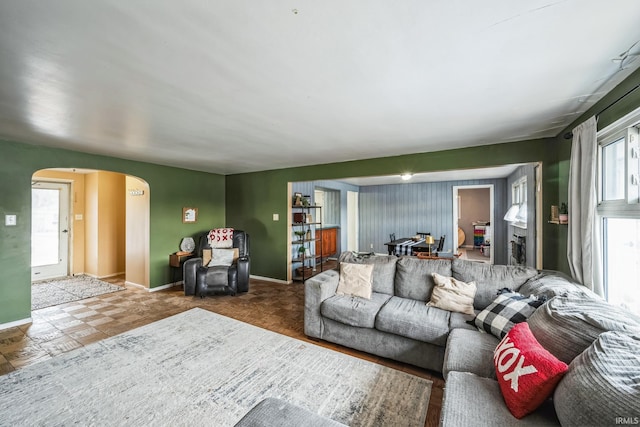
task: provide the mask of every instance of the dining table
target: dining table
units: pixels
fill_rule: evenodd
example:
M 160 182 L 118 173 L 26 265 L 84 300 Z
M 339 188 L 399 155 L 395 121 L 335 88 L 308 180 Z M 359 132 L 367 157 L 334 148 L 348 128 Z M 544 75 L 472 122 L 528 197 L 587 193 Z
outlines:
M 383 244 L 388 247 L 387 248 L 389 255 L 413 255 L 419 252 L 432 252 L 434 248 L 438 247 L 439 240 L 437 238 L 432 245 L 428 245 L 425 241 L 425 239 L 414 240 L 413 238 L 399 238 L 401 239 L 392 240 Z

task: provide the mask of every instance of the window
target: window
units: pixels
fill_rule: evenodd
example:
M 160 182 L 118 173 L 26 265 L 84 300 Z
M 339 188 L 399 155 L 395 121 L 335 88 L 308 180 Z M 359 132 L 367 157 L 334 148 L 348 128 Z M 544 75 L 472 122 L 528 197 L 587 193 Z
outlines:
M 504 220 L 511 223 L 511 225 L 522 228 L 527 228 L 527 179 L 525 175 L 512 184 L 512 205 L 504 217 Z
M 521 178 L 512 184 L 512 204 L 517 204 L 519 205 L 527 201 L 527 181 L 526 176 Z
M 640 315 L 640 240 L 640 190 L 639 182 L 640 159 L 638 141 L 638 125 L 640 121 L 640 110 L 626 120 L 623 126 L 611 126 L 598 134 L 599 150 L 598 185 L 598 205 L 597 212 L 602 231 L 603 273 L 605 296 L 610 303 L 624 307 Z

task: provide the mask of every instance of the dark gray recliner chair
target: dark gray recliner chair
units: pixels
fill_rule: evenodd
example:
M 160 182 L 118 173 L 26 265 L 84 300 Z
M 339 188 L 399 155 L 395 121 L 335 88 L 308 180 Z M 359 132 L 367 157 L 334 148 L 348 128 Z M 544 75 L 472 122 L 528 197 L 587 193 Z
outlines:
M 222 266 L 208 267 L 202 265 L 202 250 L 210 248 L 207 237 L 208 232 L 203 233 L 199 238 L 196 250 L 196 257 L 188 260 L 183 264 L 183 271 L 184 291 L 185 295 L 198 295 L 202 298 L 206 295 L 212 293 L 233 295 L 249 291 L 250 260 L 249 253 L 249 235 L 241 230 L 233 230 L 233 248 L 239 248 L 239 258 L 230 266 Z

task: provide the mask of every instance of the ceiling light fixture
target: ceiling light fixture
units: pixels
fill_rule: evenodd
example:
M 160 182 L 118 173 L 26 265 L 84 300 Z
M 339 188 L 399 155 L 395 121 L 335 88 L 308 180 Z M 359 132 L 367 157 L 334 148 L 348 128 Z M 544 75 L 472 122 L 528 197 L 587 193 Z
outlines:
M 400 176 L 403 181 L 407 181 L 411 179 L 413 175 L 410 173 L 404 173 L 400 175 Z

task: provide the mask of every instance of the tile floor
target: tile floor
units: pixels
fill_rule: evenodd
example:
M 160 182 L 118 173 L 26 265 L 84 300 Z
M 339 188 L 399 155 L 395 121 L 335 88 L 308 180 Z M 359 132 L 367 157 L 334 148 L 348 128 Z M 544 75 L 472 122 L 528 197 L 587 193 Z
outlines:
M 432 380 L 433 384 L 427 419 L 425 426 L 438 426 L 444 382 L 439 374 L 323 341 L 311 340 L 303 334 L 304 286 L 299 283 L 288 285 L 252 280 L 249 293 L 233 296 L 214 296 L 203 299 L 184 296 L 181 286 L 153 293 L 136 287 L 125 286 L 123 276 L 104 280 L 125 287 L 125 290 L 57 306 L 40 309 L 32 312 L 33 323 L 0 331 L 0 376 L 28 365 L 49 359 L 58 355 L 195 307 L 199 307 L 292 337 L 313 343 Z

